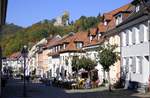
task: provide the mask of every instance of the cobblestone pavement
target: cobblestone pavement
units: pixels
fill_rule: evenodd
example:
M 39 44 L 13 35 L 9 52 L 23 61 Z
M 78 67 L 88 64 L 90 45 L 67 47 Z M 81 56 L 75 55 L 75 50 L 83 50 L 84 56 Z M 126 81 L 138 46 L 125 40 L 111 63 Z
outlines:
M 106 88 L 98 88 L 94 89 L 78 90 L 66 90 L 49 86 L 46 86 L 42 84 L 38 83 L 28 83 L 27 86 L 27 98 L 150 98 L 150 93 L 148 94 L 142 94 L 136 93 L 132 91 L 122 90 L 115 90 L 112 92 L 108 92 Z M 3 90 L 2 94 L 2 98 L 24 98 L 22 97 L 23 91 L 23 82 L 19 80 L 9 80 L 7 85 L 6 86 Z

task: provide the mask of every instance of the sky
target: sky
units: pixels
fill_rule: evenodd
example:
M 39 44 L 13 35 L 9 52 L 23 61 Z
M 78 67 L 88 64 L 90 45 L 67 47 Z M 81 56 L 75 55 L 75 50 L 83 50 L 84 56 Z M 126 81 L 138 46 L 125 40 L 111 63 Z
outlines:
M 49 19 L 49 20 L 57 17 L 58 16 L 63 15 L 61 14 L 65 11 L 68 11 L 70 15 L 70 20 L 74 20 L 73 21 L 79 18 L 81 17 L 79 16 L 96 16 L 100 13 L 102 14 L 120 7 L 132 1 L 133 0 L 8 0 L 8 8 L 7 15 L 6 19 L 7 23 L 13 23 L 20 26 L 25 27 L 31 26 L 33 24 L 45 19 Z

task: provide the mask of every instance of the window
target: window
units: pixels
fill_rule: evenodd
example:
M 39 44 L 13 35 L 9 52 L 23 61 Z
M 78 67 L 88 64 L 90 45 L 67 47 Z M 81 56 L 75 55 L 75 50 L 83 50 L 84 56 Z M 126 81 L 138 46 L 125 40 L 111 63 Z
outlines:
M 98 36 L 98 41 L 100 39 L 101 35 L 101 33 L 99 31 L 97 38 Z
M 137 58 L 136 56 L 136 73 L 138 73 L 142 74 L 142 57 L 138 56 Z
M 124 65 L 122 66 L 126 66 L 126 58 L 123 58 L 122 64 Z
M 140 10 L 140 6 L 138 5 L 137 4 L 135 11 L 138 12 Z
M 58 52 L 60 49 L 60 44 L 58 47 Z
M 56 53 L 58 49 L 58 48 L 56 45 L 55 50 Z
M 64 44 L 63 45 L 63 49 L 67 49 L 66 48 L 68 44 L 66 43 Z
M 125 72 L 128 73 L 129 71 L 129 58 L 126 58 L 125 61 L 126 65 L 125 66 Z
M 138 44 L 140 42 L 140 38 L 139 31 L 135 26 L 134 30 L 135 28 L 135 43 Z
M 60 45 L 60 50 L 63 49 L 63 45 Z
M 145 25 L 142 26 L 144 27 L 141 27 L 143 31 L 142 31 L 144 35 L 143 38 L 144 36 L 144 42 L 147 42 L 148 41 L 149 33 L 148 27 Z
M 131 70 L 133 73 L 136 73 L 136 58 L 134 57 L 132 57 L 132 61 Z
M 106 26 L 107 25 L 107 21 L 105 19 L 104 21 L 104 25 Z
M 124 74 L 126 70 L 125 71 L 126 65 L 126 58 L 124 56 L 122 59 L 122 65 L 121 67 L 122 73 L 123 76 Z
M 82 48 L 83 44 L 82 42 L 77 42 L 76 45 L 77 48 Z
M 132 29 L 132 44 L 135 44 L 136 40 L 135 36 L 136 32 L 136 28 L 134 26 Z
M 122 32 L 122 45 L 125 46 L 126 46 L 126 33 L 124 32 Z
M 120 24 L 122 21 L 122 14 L 120 14 L 116 16 L 116 25 Z
M 130 57 L 129 60 L 129 67 L 130 69 L 134 66 L 133 61 L 133 57 Z M 134 70 L 133 69 L 133 71 L 134 71 Z
M 66 47 L 65 43 L 64 45 L 63 43 L 63 49 L 67 48 Z
M 129 33 L 127 29 L 126 31 L 126 44 L 128 47 L 129 43 Z
M 143 42 L 144 40 L 144 35 L 145 29 L 145 25 L 142 24 L 138 27 L 140 28 L 139 33 L 140 38 L 140 42 Z
M 132 45 L 132 32 L 129 30 L 125 31 L 127 32 L 127 36 L 128 42 L 127 40 L 128 44 L 128 45 Z
M 90 39 L 90 43 L 93 39 L 92 35 L 91 34 L 90 37 L 89 36 Z

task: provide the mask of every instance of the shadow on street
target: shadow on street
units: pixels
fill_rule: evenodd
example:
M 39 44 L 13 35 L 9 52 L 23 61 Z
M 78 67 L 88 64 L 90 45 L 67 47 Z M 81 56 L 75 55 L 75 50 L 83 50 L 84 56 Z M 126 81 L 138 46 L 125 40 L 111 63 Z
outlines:
M 135 92 L 127 90 L 114 90 L 113 92 L 109 92 L 106 90 L 102 90 L 90 92 L 87 92 L 83 90 L 82 93 L 79 89 L 79 91 L 75 90 L 65 90 L 63 89 L 50 86 L 46 86 L 45 84 L 39 83 L 33 83 L 29 82 L 31 83 L 27 83 L 27 98 L 150 98 L 150 97 L 148 94 L 147 96 L 143 94 L 139 94 Z M 12 79 L 7 81 L 9 82 L 7 83 L 5 88 L 3 88 L 2 94 L 2 98 L 23 98 L 23 81 L 22 81 L 18 79 Z

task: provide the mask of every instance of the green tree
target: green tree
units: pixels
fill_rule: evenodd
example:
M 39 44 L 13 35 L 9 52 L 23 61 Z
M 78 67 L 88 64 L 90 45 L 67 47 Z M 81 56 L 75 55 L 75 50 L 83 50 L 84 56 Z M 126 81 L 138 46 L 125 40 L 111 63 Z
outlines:
M 110 92 L 111 90 L 110 75 L 110 71 L 109 73 L 110 69 L 110 65 L 111 66 L 115 64 L 115 61 L 116 63 L 119 58 L 118 53 L 119 52 L 116 52 L 117 45 L 113 45 L 107 44 L 108 45 L 104 45 L 100 47 L 98 55 L 99 61 L 99 62 L 102 66 L 104 71 L 106 71 L 108 76 L 109 90 Z
M 73 56 L 72 61 L 72 70 L 77 72 L 79 68 L 79 57 L 77 56 Z
M 93 70 L 96 65 L 96 62 L 92 60 L 89 58 L 84 57 L 80 58 L 79 59 L 76 55 L 74 58 L 73 56 L 72 63 L 73 71 L 75 69 L 77 71 L 82 68 L 88 71 L 92 70 L 92 68 Z

